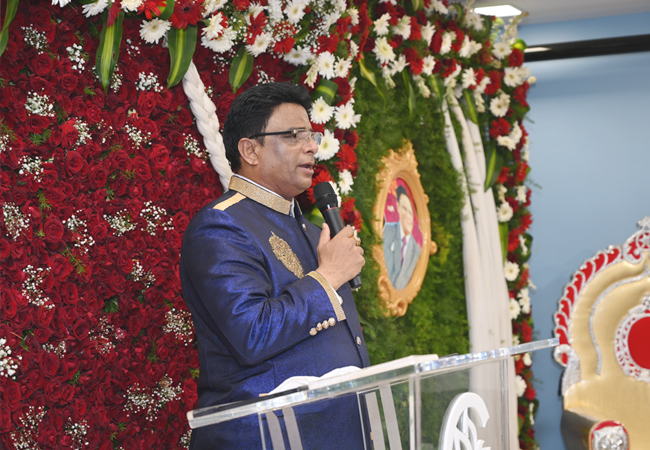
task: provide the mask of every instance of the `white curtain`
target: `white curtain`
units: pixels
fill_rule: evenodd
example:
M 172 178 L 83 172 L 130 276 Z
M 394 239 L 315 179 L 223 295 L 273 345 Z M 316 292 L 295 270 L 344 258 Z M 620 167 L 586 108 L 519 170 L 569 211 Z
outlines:
M 509 298 L 503 268 L 503 260 L 495 204 L 492 189 L 484 190 L 486 172 L 484 151 L 478 126 L 466 117 L 454 96 L 449 96 L 442 101 L 445 124 L 445 137 L 452 164 L 461 175 L 465 199 L 461 214 L 463 237 L 463 258 L 471 353 L 512 346 L 512 332 L 509 308 Z M 475 371 L 470 381 L 472 389 L 483 397 L 492 415 L 499 413 L 490 408 L 490 404 L 495 404 L 501 388 L 507 389 L 510 430 L 510 448 L 518 449 L 517 399 L 514 382 L 515 378 L 514 363 L 509 361 L 508 386 L 502 386 L 498 371 L 481 365 L 480 371 Z M 452 113 L 461 127 L 463 155 L 451 121 Z M 486 441 L 486 445 L 497 441 L 496 436 Z

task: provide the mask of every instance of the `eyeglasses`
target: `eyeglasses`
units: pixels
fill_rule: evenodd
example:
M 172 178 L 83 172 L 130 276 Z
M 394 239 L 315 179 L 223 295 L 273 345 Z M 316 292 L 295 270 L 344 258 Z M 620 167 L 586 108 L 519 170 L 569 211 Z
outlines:
M 272 135 L 289 135 L 297 141 L 300 142 L 309 142 L 313 138 L 317 145 L 320 145 L 323 135 L 323 133 L 300 129 L 295 129 L 291 130 L 275 132 L 261 133 L 250 136 L 251 140 L 253 138 Z

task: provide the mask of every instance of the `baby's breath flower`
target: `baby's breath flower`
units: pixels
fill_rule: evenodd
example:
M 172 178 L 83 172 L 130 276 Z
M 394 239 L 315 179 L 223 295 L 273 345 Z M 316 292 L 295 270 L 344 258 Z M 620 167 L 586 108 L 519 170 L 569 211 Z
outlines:
M 28 218 L 14 203 L 6 202 L 3 208 L 4 223 L 8 233 L 14 240 L 18 239 L 23 230 L 25 230 L 28 226 Z
M 26 100 L 25 107 L 31 114 L 38 115 L 48 117 L 55 117 L 54 107 L 49 97 L 46 94 L 40 95 L 34 92 L 29 92 Z
M 49 302 L 49 298 L 45 296 L 41 288 L 41 284 L 43 283 L 45 277 L 51 270 L 49 267 L 45 268 L 35 268 L 28 264 L 23 270 L 27 277 L 23 283 L 22 296 L 28 299 L 29 303 L 38 306 L 44 306 L 46 310 L 54 308 L 53 304 Z
M 16 379 L 15 375 L 19 365 L 19 361 L 22 360 L 22 356 L 18 356 L 16 357 L 12 356 L 12 350 L 8 344 L 7 346 L 7 340 L 4 338 L 0 338 L 0 377 L 6 377 L 10 378 L 14 380 Z
M 103 216 L 104 218 L 114 230 L 116 236 L 120 236 L 127 232 L 135 229 L 136 225 L 131 222 L 131 218 L 129 213 L 125 210 L 120 212 L 113 216 L 105 215 Z
M 48 43 L 45 32 L 39 31 L 32 27 L 21 27 L 24 33 L 24 40 L 25 44 L 32 47 L 38 51 L 43 51 L 48 47 Z

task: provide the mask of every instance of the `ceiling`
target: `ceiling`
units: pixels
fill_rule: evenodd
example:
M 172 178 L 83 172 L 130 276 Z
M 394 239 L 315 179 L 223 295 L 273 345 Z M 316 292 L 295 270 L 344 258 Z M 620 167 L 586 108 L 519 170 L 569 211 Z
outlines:
M 628 14 L 650 12 L 650 0 L 476 0 L 473 6 L 490 6 L 502 4 L 509 4 L 523 11 L 527 11 L 530 15 L 520 23 L 526 24 L 562 21 Z

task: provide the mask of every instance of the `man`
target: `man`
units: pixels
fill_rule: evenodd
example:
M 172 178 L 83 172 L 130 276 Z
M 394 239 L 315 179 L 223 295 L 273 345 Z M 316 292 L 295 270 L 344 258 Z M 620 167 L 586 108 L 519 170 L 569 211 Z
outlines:
M 386 222 L 383 232 L 383 238 L 384 256 L 389 278 L 394 287 L 399 290 L 403 289 L 408 285 L 417 264 L 421 251 L 420 247 L 413 237 L 412 233 L 414 226 L 414 215 L 412 203 L 405 188 L 401 185 L 396 188 L 397 203 L 397 207 L 399 215 L 399 221 L 395 222 Z
M 236 98 L 224 124 L 224 139 L 227 157 L 235 174 L 225 195 L 205 206 L 192 220 L 185 233 L 181 252 L 180 271 L 184 298 L 192 314 L 198 342 L 200 372 L 198 384 L 199 408 L 260 397 L 292 376 L 321 376 L 336 368 L 349 366 L 366 367 L 369 360 L 352 294 L 347 282 L 359 273 L 366 260 L 351 227 L 347 227 L 332 239 L 327 224 L 320 230 L 304 218 L 294 197 L 310 187 L 320 133 L 312 132 L 308 113 L 312 101 L 305 88 L 279 83 L 271 83 L 251 88 Z M 191 449 L 261 448 L 258 418 L 252 417 L 198 429 L 193 432 Z M 344 432 L 361 436 L 360 427 L 355 425 Z M 358 416 L 356 403 L 348 409 Z

